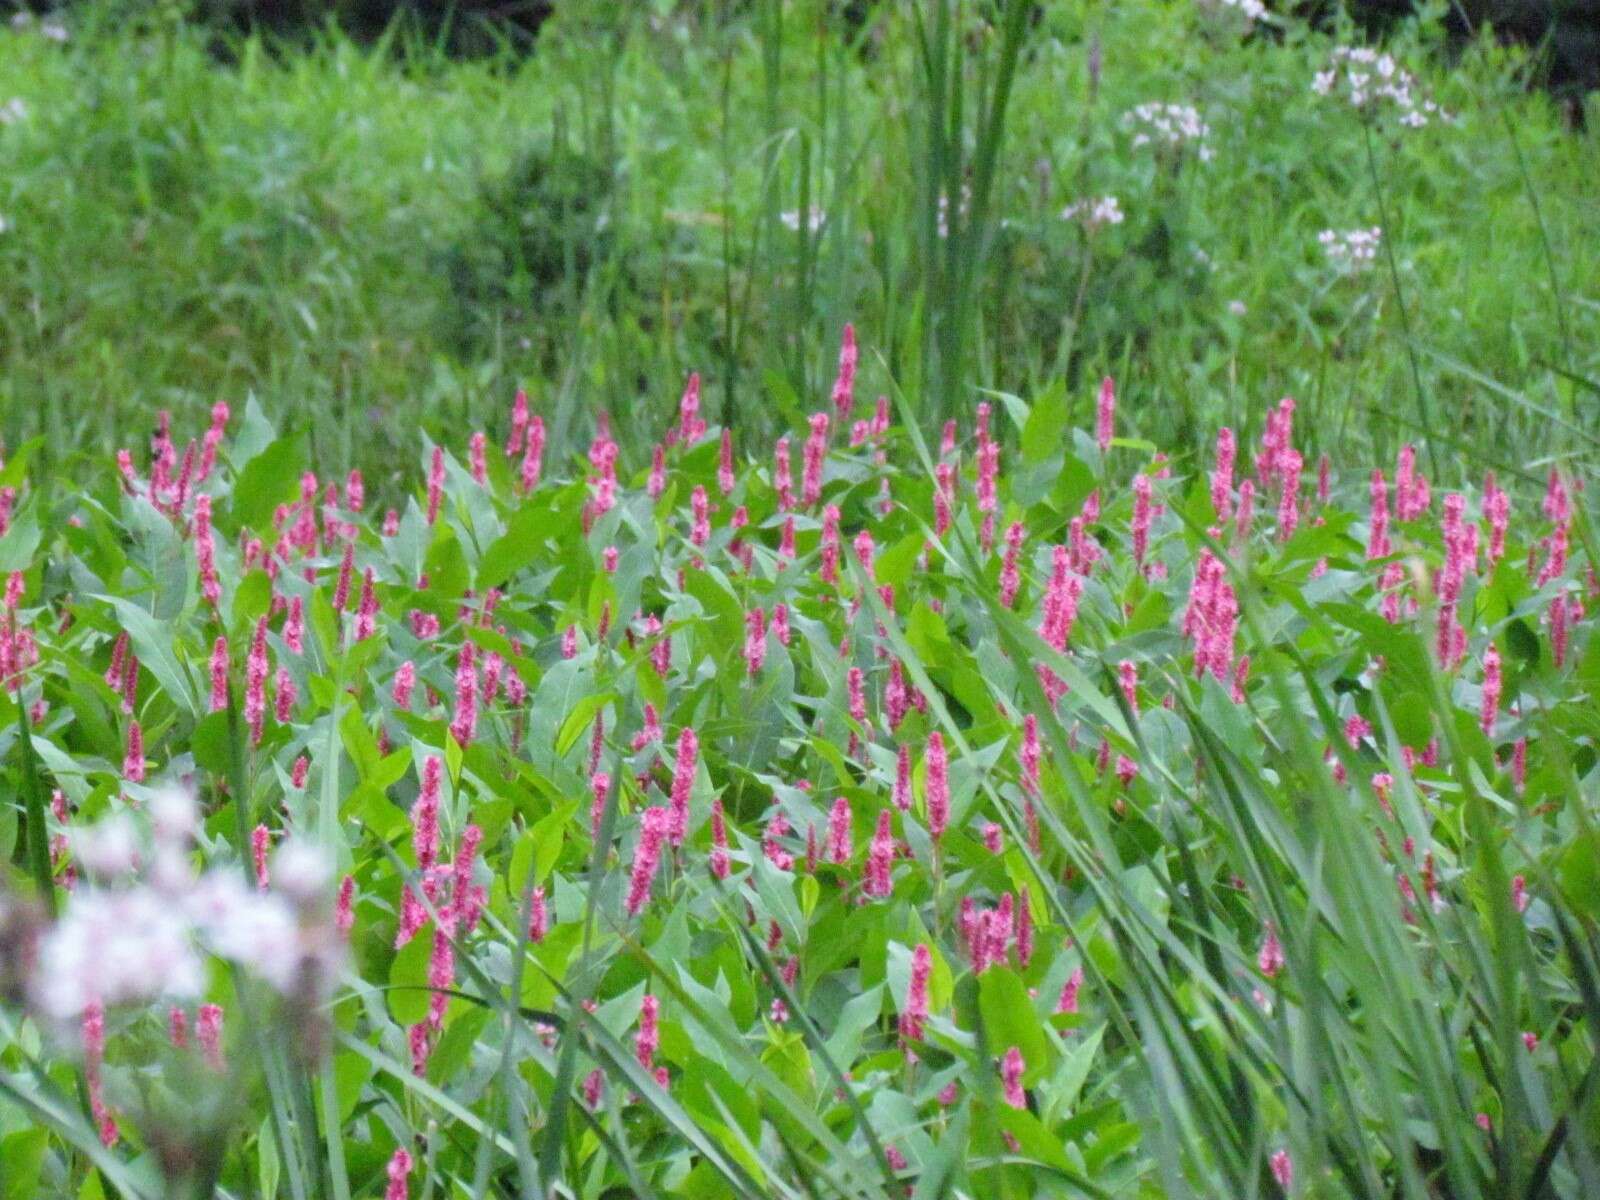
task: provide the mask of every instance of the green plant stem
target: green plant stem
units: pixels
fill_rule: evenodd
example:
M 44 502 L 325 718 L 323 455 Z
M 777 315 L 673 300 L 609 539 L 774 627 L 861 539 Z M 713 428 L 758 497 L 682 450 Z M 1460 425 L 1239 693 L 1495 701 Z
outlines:
M 27 827 L 27 846 L 29 867 L 39 893 L 39 901 L 51 917 L 56 912 L 43 786 L 39 778 L 26 699 L 23 690 L 17 692 L 20 755 L 22 760 L 23 786 Z
M 1378 204 L 1382 231 L 1381 238 L 1389 268 L 1408 358 L 1415 388 L 1420 423 L 1428 435 L 1426 443 L 1431 473 L 1436 481 L 1440 480 L 1439 464 L 1434 438 L 1434 424 L 1427 403 L 1393 244 L 1394 234 L 1389 218 L 1385 193 L 1377 166 L 1371 124 L 1365 122 L 1363 129 L 1366 157 Z

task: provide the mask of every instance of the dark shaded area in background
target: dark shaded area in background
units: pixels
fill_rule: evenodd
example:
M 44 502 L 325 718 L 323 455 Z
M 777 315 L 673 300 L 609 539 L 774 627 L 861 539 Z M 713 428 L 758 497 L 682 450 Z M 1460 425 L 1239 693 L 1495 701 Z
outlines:
M 1553 94 L 1573 102 L 1573 116 L 1581 115 L 1580 97 L 1600 87 L 1600 0 L 1451 0 L 1444 24 L 1454 39 L 1468 39 L 1488 25 L 1501 40 L 1536 48 L 1542 74 L 1533 81 L 1550 89 Z M 1374 38 L 1415 11 L 1415 0 L 1344 0 L 1343 8 Z M 1340 5 L 1332 0 L 1317 0 L 1313 4 L 1296 6 L 1318 21 L 1330 21 Z
M 450 55 L 464 57 L 532 49 L 542 25 L 562 6 L 560 0 L 294 0 L 129 0 L 130 15 L 168 10 L 234 33 L 255 31 L 290 40 L 309 37 L 332 20 L 357 41 L 374 41 L 397 27 L 441 45 Z M 1538 82 L 1562 98 L 1575 98 L 1600 87 L 1600 0 L 1453 0 L 1444 22 L 1454 36 L 1466 38 L 1488 24 L 1502 39 L 1539 49 L 1542 72 Z M 1341 0 L 1292 0 L 1271 5 L 1319 23 L 1330 23 L 1341 7 L 1374 37 L 1416 10 L 1415 0 Z M 0 0 L 0 13 L 61 11 L 73 7 L 73 0 Z M 847 23 L 865 22 L 872 6 L 869 0 L 832 0 Z M 748 7 L 748 0 L 724 0 L 724 11 L 731 13 Z
M 187 20 L 205 23 L 224 33 L 258 32 L 289 41 L 308 39 L 332 21 L 354 40 L 372 42 L 396 27 L 440 44 L 450 56 L 468 57 L 531 49 L 544 22 L 552 16 L 560 0 L 399 0 L 128 0 L 129 20 L 175 11 Z M 0 13 L 66 11 L 74 7 L 74 0 L 0 0 Z

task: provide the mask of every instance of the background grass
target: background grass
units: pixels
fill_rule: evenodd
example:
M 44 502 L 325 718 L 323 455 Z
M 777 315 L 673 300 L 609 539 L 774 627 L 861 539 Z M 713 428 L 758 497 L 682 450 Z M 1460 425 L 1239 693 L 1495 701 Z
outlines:
M 563 3 L 529 56 L 458 62 L 400 35 L 367 49 L 329 32 L 309 51 L 216 37 L 156 10 L 134 22 L 125 6 L 76 9 L 63 44 L 31 28 L 0 32 L 0 105 L 16 98 L 0 149 L 0 428 L 9 444 L 47 432 L 52 453 L 128 445 L 163 407 L 192 422 L 214 401 L 256 396 L 271 414 L 309 427 L 322 469 L 356 463 L 390 479 L 420 424 L 434 434 L 495 423 L 513 387 L 527 385 L 562 440 L 603 407 L 635 444 L 659 427 L 692 368 L 752 432 L 813 407 L 830 380 L 840 327 L 854 319 L 870 353 L 864 386 L 888 387 L 876 355 L 931 419 L 972 401 L 974 384 L 1028 394 L 1063 383 L 1087 412 L 1090 380 L 1116 373 L 1139 431 L 1182 448 L 1219 420 L 1244 427 L 1283 393 L 1299 397 L 1318 450 L 1388 456 L 1398 437 L 1423 435 L 1504 469 L 1593 448 L 1595 413 L 1597 363 L 1596 141 L 1520 80 L 1527 63 L 1482 38 L 1451 63 L 1417 28 L 1402 27 L 1395 47 L 1457 120 L 1375 146 L 1431 428 L 1425 430 L 1388 272 L 1341 276 L 1326 265 L 1315 234 L 1381 223 L 1358 120 L 1308 88 L 1332 41 L 1290 21 L 1247 35 L 1233 15 L 1186 4 L 866 5 L 841 13 L 826 3 L 608 5 Z M 1120 116 L 1143 100 L 1195 103 L 1212 127 L 1213 161 L 1172 166 L 1133 148 Z M 1059 214 L 1076 197 L 1119 196 L 1128 220 L 1088 240 Z M 936 232 L 941 196 L 971 186 L 993 151 L 993 188 L 946 239 Z M 1008 107 L 985 119 L 1005 54 L 1007 14 L 1025 10 Z M 789 229 L 780 215 L 816 206 L 826 217 L 814 233 Z

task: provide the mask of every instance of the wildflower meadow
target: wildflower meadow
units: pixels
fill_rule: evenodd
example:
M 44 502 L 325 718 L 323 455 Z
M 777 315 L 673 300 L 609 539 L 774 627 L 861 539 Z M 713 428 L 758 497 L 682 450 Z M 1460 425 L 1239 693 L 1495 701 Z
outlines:
M 1522 397 L 1497 434 L 1402 390 L 1407 413 L 1442 424 L 1339 440 L 1303 396 L 1253 394 L 1228 423 L 1196 410 L 1166 439 L 1139 367 L 989 387 L 940 373 L 987 357 L 942 325 L 923 373 L 888 320 L 834 324 L 818 387 L 764 407 L 724 404 L 728 359 L 649 381 L 666 412 L 575 408 L 542 383 L 384 435 L 403 450 L 338 456 L 294 411 L 237 395 L 94 421 L 118 442 L 71 458 L 42 431 L 5 447 L 0 480 L 0 1197 L 236 1198 L 654 1197 L 1535 1198 L 1600 1196 L 1600 646 L 1588 378 L 1564 367 L 1553 399 Z M 1382 48 L 1327 42 L 1299 92 L 1366 140 L 1448 134 L 1463 117 Z M 1399 265 L 1382 177 L 1383 225 L 1357 211 L 1306 240 L 1330 295 L 1383 296 L 1401 322 L 1419 278 Z M 1163 99 L 1115 115 L 1117 143 L 1173 185 L 1229 155 L 1219 111 Z M 1143 220 L 1144 198 L 1092 188 L 1050 214 L 1088 243 Z M 926 207 L 928 244 L 954 243 L 989 218 L 983 155 L 969 187 Z M 778 223 L 802 240 L 832 219 L 807 199 Z M 1409 328 L 1393 354 L 1402 380 L 1424 385 Z M 1230 3 L 1206 12 L 1247 30 L 1267 9 Z M 940 321 L 979 318 L 959 280 Z

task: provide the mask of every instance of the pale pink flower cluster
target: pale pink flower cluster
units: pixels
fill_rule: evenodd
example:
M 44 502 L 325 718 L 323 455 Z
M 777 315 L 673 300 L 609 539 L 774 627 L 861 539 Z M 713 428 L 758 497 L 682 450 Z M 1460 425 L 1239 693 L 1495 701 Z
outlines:
M 43 1015 L 62 1022 L 75 1020 L 92 1006 L 148 1003 L 163 998 L 194 998 L 205 990 L 207 954 L 234 961 L 285 994 L 324 988 L 331 983 L 341 956 L 342 939 L 318 903 L 330 876 L 319 852 L 298 843 L 287 843 L 277 851 L 280 885 L 269 892 L 250 888 L 237 865 L 218 867 L 197 876 L 190 865 L 190 844 L 198 829 L 198 816 L 191 797 L 174 789 L 162 789 L 148 801 L 149 828 L 147 837 L 123 814 L 70 834 L 77 862 L 90 878 L 72 891 L 62 914 L 40 937 L 29 997 Z
M 1318 240 L 1330 264 L 1343 271 L 1352 272 L 1363 270 L 1370 266 L 1375 259 L 1382 241 L 1382 227 L 1374 226 L 1369 228 L 1344 231 L 1325 229 L 1319 233 Z
M 1123 115 L 1123 126 L 1135 132 L 1131 144 L 1136 148 L 1150 145 L 1179 153 L 1192 146 L 1199 161 L 1208 162 L 1213 156 L 1208 141 L 1210 128 L 1193 106 L 1173 103 L 1148 102 L 1137 106 Z
M 1106 195 L 1097 198 L 1091 197 L 1078 200 L 1064 208 L 1061 214 L 1063 220 L 1076 221 L 1092 232 L 1104 226 L 1121 224 L 1124 220 L 1124 214 L 1116 195 Z
M 1261 0 L 1201 0 L 1201 6 L 1236 12 L 1245 19 L 1246 25 L 1251 25 L 1267 16 L 1267 9 Z
M 1430 119 L 1450 120 L 1449 115 L 1430 99 L 1418 96 L 1416 79 L 1389 54 L 1367 47 L 1335 47 L 1326 67 L 1313 77 L 1312 88 L 1317 95 L 1342 99 L 1364 115 L 1374 117 L 1392 113 L 1402 125 L 1415 128 L 1427 125 Z

